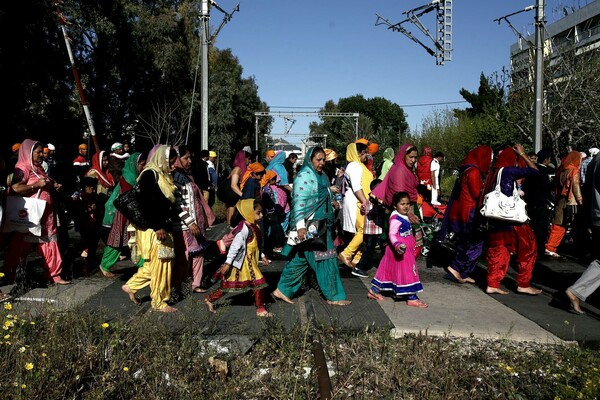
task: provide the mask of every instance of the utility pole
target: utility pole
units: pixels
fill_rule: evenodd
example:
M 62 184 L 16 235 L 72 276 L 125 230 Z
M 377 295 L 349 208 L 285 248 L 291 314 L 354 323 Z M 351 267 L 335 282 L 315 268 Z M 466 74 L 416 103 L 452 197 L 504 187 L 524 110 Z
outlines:
M 535 46 L 536 44 L 535 83 L 535 125 L 534 148 L 536 153 L 542 149 L 542 132 L 544 97 L 543 85 L 544 77 L 544 26 L 545 22 L 544 7 L 545 7 L 544 0 L 537 0 L 536 15 Z
M 208 150 L 208 59 L 209 37 L 209 22 L 210 18 L 209 7 L 209 0 L 202 0 L 201 9 L 200 22 L 201 58 L 201 149 Z

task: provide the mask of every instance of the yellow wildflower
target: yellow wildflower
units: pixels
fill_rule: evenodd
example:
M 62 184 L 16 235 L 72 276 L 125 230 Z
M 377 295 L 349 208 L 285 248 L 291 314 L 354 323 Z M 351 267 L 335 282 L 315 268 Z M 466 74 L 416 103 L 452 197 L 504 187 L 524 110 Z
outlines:
M 33 321 L 30 322 L 31 325 L 35 325 L 35 322 Z
M 4 273 L 0 272 L 0 278 L 4 277 L 6 275 Z
M 20 353 L 24 353 L 26 350 L 26 348 L 24 347 L 20 347 L 19 350 Z
M 506 368 L 505 366 L 506 371 L 510 373 L 514 371 L 515 370 L 511 367 L 507 365 Z
M 7 310 L 12 310 L 13 307 L 11 303 L 5 303 L 4 305 L 4 309 Z
M 22 384 L 21 387 L 22 389 L 26 389 L 27 388 L 26 384 Z
M 7 329 L 14 326 L 14 325 L 13 321 L 6 320 L 4 323 L 5 330 L 6 329 Z
M 10 334 L 8 334 L 4 336 L 4 339 L 9 339 L 10 338 Z
M 42 357 L 47 357 L 47 354 L 45 353 L 41 353 Z
M 127 367 L 123 367 L 123 371 L 127 372 L 128 370 L 129 372 L 129 368 Z
M 25 365 L 25 369 L 28 370 L 32 370 L 34 368 L 34 364 L 32 363 L 26 363 Z
M 109 327 L 109 324 L 105 322 L 106 323 L 101 324 L 102 329 L 105 329 Z

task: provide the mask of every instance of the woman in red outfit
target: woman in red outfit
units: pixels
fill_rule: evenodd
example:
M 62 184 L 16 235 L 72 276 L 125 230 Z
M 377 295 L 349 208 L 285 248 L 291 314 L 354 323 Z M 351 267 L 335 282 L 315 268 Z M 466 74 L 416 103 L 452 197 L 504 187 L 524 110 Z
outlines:
M 510 262 L 511 254 L 515 254 L 518 265 L 517 282 L 517 292 L 525 294 L 536 295 L 542 292 L 530 286 L 532 272 L 537 256 L 537 246 L 534 233 L 528 223 L 519 224 L 510 222 L 490 220 L 490 226 L 489 245 L 487 253 L 488 273 L 486 294 L 509 294 L 500 288 L 500 282 L 505 276 Z M 513 147 L 507 147 L 501 151 L 495 163 L 495 167 L 487 186 L 489 192 L 495 187 L 497 175 L 500 168 L 503 168 L 500 185 L 502 193 L 511 197 L 516 180 L 538 173 L 535 163 L 529 159 L 522 145 L 518 144 Z M 520 157 L 527 167 L 522 168 L 517 165 Z
M 460 176 L 456 183 L 450 198 L 445 214 L 444 226 L 456 235 L 455 256 L 447 269 L 459 283 L 475 283 L 469 276 L 474 269 L 477 260 L 483 251 L 483 239 L 477 227 L 481 219 L 479 212 L 482 196 L 484 183 L 491 166 L 493 151 L 491 147 L 482 145 L 475 148 L 468 153 L 460 168 Z

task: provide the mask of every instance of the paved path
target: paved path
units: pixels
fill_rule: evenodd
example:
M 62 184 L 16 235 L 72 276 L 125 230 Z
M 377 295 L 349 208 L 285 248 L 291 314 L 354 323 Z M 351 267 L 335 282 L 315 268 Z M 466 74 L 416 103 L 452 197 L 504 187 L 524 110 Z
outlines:
M 411 332 L 435 335 L 555 343 L 563 340 L 600 341 L 600 322 L 592 317 L 575 315 L 553 305 L 550 296 L 534 297 L 512 293 L 506 296 L 488 296 L 478 285 L 460 285 L 451 281 L 443 269 L 438 267 L 426 268 L 426 260 L 420 260 L 419 265 L 425 290 L 420 297 L 431 306 L 427 309 L 416 309 L 390 299 L 380 303 L 367 299 L 366 294 L 370 280 L 353 277 L 346 269 L 342 270 L 342 279 L 349 298 L 354 303 L 347 307 L 335 307 L 327 305 L 318 292 L 308 286 L 293 306 L 268 298 L 268 308 L 276 315 L 275 320 L 288 330 L 298 327 L 311 316 L 307 310 L 313 308 L 317 322 L 335 329 L 360 331 L 367 329 L 390 329 L 395 338 Z M 235 334 L 258 335 L 269 322 L 256 317 L 251 297 L 241 295 L 231 299 L 219 311 L 217 315 L 210 315 L 204 306 L 202 294 L 194 294 L 183 299 L 175 305 L 181 312 L 170 315 L 150 312 L 148 289 L 140 291 L 141 306 L 134 306 L 119 288 L 134 271 L 129 261 L 119 263 L 116 277 L 107 279 L 96 273 L 88 278 L 77 278 L 72 285 L 33 289 L 15 299 L 15 308 L 36 313 L 47 307 L 58 309 L 78 309 L 84 312 L 103 313 L 107 318 L 128 320 L 143 317 L 160 319 L 175 329 L 182 324 L 203 323 L 205 333 L 213 335 Z M 271 288 L 275 287 L 284 264 L 284 260 L 276 260 L 268 267 L 263 269 Z M 485 281 L 485 271 L 482 266 L 476 279 L 480 285 Z M 208 269 L 216 267 L 221 261 L 217 256 L 207 265 Z M 577 335 L 586 326 L 590 329 L 590 335 L 583 337 Z M 223 226 L 217 226 L 210 232 L 214 235 L 219 235 Z M 510 278 L 504 282 L 510 287 Z

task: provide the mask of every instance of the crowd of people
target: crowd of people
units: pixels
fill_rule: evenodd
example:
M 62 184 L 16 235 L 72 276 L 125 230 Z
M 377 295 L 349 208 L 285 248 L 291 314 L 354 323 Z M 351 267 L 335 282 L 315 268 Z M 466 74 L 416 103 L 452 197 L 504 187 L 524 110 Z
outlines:
M 325 301 L 332 306 L 350 305 L 339 272 L 344 269 L 358 278 L 372 277 L 366 296 L 374 301 L 401 300 L 411 307 L 428 308 L 418 295 L 423 289 L 417 265 L 425 240 L 422 227 L 426 222 L 422 204 L 445 207 L 440 241 L 452 231 L 455 254 L 445 267 L 454 281 L 460 284 L 476 282 L 471 275 L 477 260 L 485 254 L 488 267 L 486 293 L 506 295 L 510 293 L 500 286 L 512 261 L 517 269 L 517 293 L 536 295 L 542 291 L 530 285 L 537 256 L 560 257 L 557 250 L 568 234 L 582 252 L 589 251 L 593 261 L 585 275 L 566 291 L 574 312 L 582 312 L 579 303 L 600 285 L 598 243 L 600 232 L 600 156 L 597 148 L 588 149 L 589 156 L 576 150 L 565 153 L 555 168 L 551 162 L 557 158 L 547 149 L 527 154 L 523 145 L 508 146 L 496 152 L 489 146 L 479 146 L 471 150 L 460 165 L 453 191 L 445 196 L 442 190 L 443 153 L 425 146 L 419 157 L 419 149 L 410 143 L 383 151 L 382 163 L 374 164 L 379 145 L 363 138 L 348 144 L 342 161 L 335 149 L 311 147 L 298 165 L 298 154 L 268 149 L 261 158 L 247 146 L 236 153 L 228 174 L 217 175 L 215 151 L 196 151 L 188 146 L 155 145 L 148 153 L 134 151 L 130 143 L 115 142 L 106 151 L 95 145 L 95 153 L 89 158 L 87 144 L 79 145 L 67 175 L 59 165 L 64 159 L 53 145 L 27 139 L 14 145 L 12 162 L 6 163 L 7 192 L 4 200 L 12 196 L 42 200 L 46 203 L 39 223 L 41 231 L 16 231 L 5 227 L 2 239 L 7 248 L 4 270 L 7 282 L 14 282 L 33 244 L 41 257 L 48 283 L 63 285 L 71 283 L 63 275 L 64 241 L 71 219 L 81 236 L 82 275 L 86 277 L 91 268 L 98 268 L 105 277 L 115 276 L 111 269 L 120 260 L 130 258 L 138 270 L 121 288 L 134 303 L 139 303 L 135 293 L 149 285 L 153 310 L 175 313 L 171 294 L 182 290 L 182 283 L 190 278 L 193 293 L 207 292 L 203 257 L 209 246 L 207 232 L 216 220 L 212 209 L 217 197 L 225 206 L 228 232 L 216 243 L 225 260 L 209 281 L 219 281 L 219 287 L 203 295 L 208 310 L 214 313 L 225 295 L 252 291 L 258 317 L 273 316 L 266 308 L 265 294 L 268 284 L 261 270 L 276 256 L 287 260 L 276 287 L 271 290 L 273 298 L 293 304 L 308 274 L 312 274 Z M 508 197 L 516 194 L 527 203 L 529 220 L 523 223 L 485 218 L 480 212 L 486 194 L 498 190 Z M 11 214 L 10 203 L 3 200 L 4 215 Z M 101 256 L 96 255 L 100 240 L 104 243 Z M 381 258 L 374 257 L 379 247 Z

